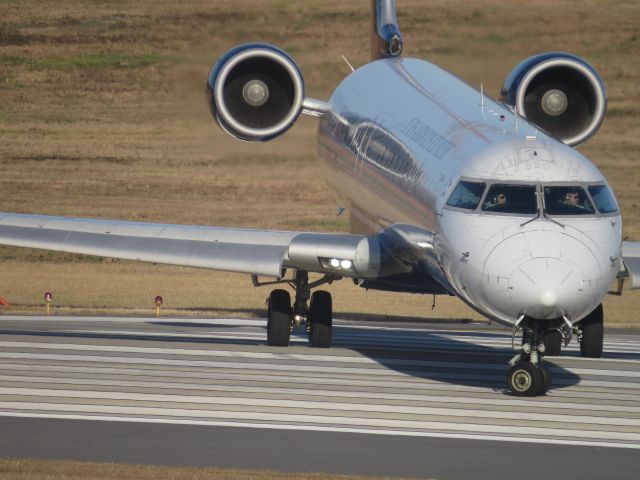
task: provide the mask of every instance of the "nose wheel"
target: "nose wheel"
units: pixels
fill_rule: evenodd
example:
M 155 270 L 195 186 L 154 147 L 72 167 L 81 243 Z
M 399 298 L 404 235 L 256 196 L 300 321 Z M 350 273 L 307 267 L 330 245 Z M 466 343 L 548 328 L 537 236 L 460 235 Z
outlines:
M 546 394 L 551 384 L 551 375 L 549 369 L 545 366 L 541 364 L 535 365 L 530 362 L 524 361 L 519 361 L 510 368 L 508 375 L 508 386 L 512 393 L 517 396 L 526 396 L 531 397 Z
M 545 342 L 545 330 L 541 326 L 539 321 L 523 316 L 516 323 L 514 330 L 514 337 L 521 328 L 523 332 L 521 351 L 509 362 L 510 367 L 507 377 L 507 383 L 510 390 L 514 395 L 531 397 L 545 395 L 551 384 L 551 374 L 548 368 L 543 364 L 543 355 L 546 351 Z
M 529 362 L 520 361 L 518 362 L 510 368 L 508 376 L 508 385 L 513 394 L 520 396 L 533 396 L 537 395 L 542 383 L 542 377 L 538 367 Z

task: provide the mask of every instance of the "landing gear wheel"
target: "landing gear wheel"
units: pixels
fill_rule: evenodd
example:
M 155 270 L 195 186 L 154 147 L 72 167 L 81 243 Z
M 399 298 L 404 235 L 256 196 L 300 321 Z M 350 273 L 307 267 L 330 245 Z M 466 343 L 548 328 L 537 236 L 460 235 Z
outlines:
M 276 289 L 271 292 L 268 301 L 267 328 L 267 344 L 270 346 L 289 346 L 291 330 L 291 319 L 292 311 L 290 294 L 286 290 Z
M 582 332 L 580 344 L 581 355 L 584 357 L 595 358 L 601 358 L 603 351 L 603 308 L 601 304 L 599 306 L 580 322 Z
M 509 370 L 508 377 L 508 386 L 512 393 L 517 396 L 533 396 L 537 395 L 543 382 L 542 375 L 538 367 L 528 362 L 518 362 Z
M 561 353 L 561 347 L 563 339 L 562 334 L 559 330 L 552 330 L 554 331 L 547 331 L 544 335 L 545 354 L 551 356 L 559 356 Z
M 540 363 L 539 369 L 541 376 L 542 381 L 537 395 L 545 395 L 549 389 L 551 384 L 551 374 L 548 368 L 544 365 Z
M 332 303 L 331 294 L 326 291 L 316 291 L 311 296 L 309 314 L 310 329 L 309 330 L 309 339 L 311 347 L 322 348 L 326 348 L 330 347 L 332 339 Z

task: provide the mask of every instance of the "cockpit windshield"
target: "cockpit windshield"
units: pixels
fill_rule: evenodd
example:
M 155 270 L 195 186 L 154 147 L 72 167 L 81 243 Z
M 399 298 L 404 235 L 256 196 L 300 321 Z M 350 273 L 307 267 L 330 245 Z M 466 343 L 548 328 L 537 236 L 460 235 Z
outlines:
M 448 206 L 466 210 L 475 211 L 480 206 L 482 212 L 506 214 L 550 216 L 564 216 L 610 214 L 618 212 L 616 201 L 607 186 L 603 184 L 590 185 L 586 184 L 561 185 L 555 184 L 522 184 L 494 183 L 483 181 L 460 180 L 452 192 L 447 202 Z
M 537 213 L 536 188 L 534 185 L 521 185 L 493 184 L 489 190 L 482 206 L 482 211 L 493 212 L 519 214 L 524 214 L 528 215 Z
M 595 210 L 584 189 L 584 188 L 576 186 L 545 186 L 544 190 L 545 208 L 548 215 L 577 215 L 594 214 Z
M 449 198 L 447 205 L 468 210 L 475 210 L 477 207 L 484 192 L 486 184 L 484 183 L 464 181 L 460 181 Z
M 610 213 L 617 212 L 618 209 L 612 195 L 609 190 L 605 185 L 596 185 L 587 187 L 596 206 L 601 213 Z

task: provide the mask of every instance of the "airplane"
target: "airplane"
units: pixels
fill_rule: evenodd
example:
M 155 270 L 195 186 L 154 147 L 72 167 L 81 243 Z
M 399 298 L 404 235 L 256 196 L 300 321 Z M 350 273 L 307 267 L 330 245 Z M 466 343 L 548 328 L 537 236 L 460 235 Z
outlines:
M 316 233 L 162 224 L 0 213 L 0 244 L 203 268 L 250 274 L 255 286 L 289 284 L 295 295 L 283 288 L 272 289 L 267 302 L 267 345 L 287 347 L 293 328 L 306 328 L 311 347 L 325 348 L 331 346 L 333 307 L 330 293 L 316 288 L 346 278 L 366 289 L 456 296 L 488 319 L 513 328 L 513 340 L 523 335 L 507 374 L 508 389 L 516 396 L 545 395 L 552 381 L 543 356 L 558 355 L 576 333 L 583 357 L 601 357 L 603 348 L 603 299 L 613 282 L 630 278 L 632 288 L 640 288 L 640 243 L 621 241 L 622 221 L 613 191 L 600 171 L 575 148 L 596 134 L 606 114 L 606 90 L 598 72 L 583 59 L 565 52 L 546 52 L 523 60 L 506 78 L 497 101 L 432 63 L 402 56 L 404 41 L 397 22 L 395 0 L 371 0 L 371 61 L 356 69 L 339 83 L 327 101 L 307 97 L 301 71 L 291 56 L 276 46 L 264 43 L 241 44 L 223 54 L 212 67 L 207 80 L 208 104 L 215 122 L 233 138 L 251 142 L 265 142 L 284 134 L 302 114 L 318 117 L 317 148 L 327 179 L 350 214 L 350 233 Z

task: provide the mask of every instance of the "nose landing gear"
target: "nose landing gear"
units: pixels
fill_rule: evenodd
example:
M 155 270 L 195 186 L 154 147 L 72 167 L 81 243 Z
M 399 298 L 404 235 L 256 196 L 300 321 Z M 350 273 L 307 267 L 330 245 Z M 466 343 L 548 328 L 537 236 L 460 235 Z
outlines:
M 515 396 L 536 396 L 546 394 L 551 384 L 551 375 L 549 369 L 543 364 L 543 355 L 546 351 L 545 342 L 545 332 L 541 327 L 539 321 L 523 316 L 517 320 L 514 329 L 514 337 L 521 328 L 523 332 L 523 337 L 521 351 L 509 361 L 510 368 L 507 377 L 507 383 L 510 390 Z
M 518 396 L 529 396 L 544 395 L 550 386 L 551 380 L 551 376 L 548 368 L 541 363 L 536 365 L 526 361 L 519 361 L 511 367 L 508 376 L 508 384 L 511 392 Z

